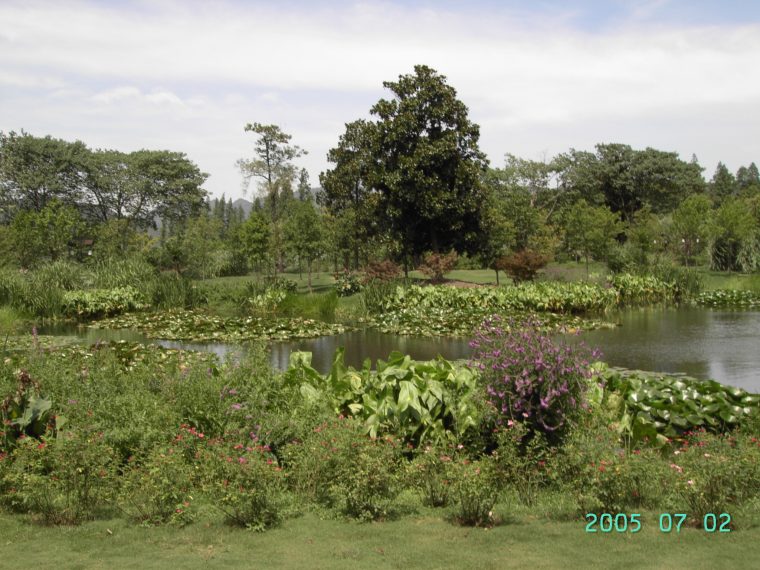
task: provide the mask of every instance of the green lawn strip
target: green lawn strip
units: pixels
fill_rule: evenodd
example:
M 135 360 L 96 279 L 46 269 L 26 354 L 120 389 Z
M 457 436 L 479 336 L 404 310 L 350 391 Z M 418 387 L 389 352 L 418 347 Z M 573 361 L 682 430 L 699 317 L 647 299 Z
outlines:
M 29 524 L 23 517 L 0 515 L 3 566 L 50 568 L 184 568 L 286 568 L 290 569 L 421 568 L 493 569 L 514 568 L 706 568 L 755 568 L 760 551 L 760 527 L 718 535 L 691 528 L 668 534 L 659 531 L 656 513 L 643 513 L 640 533 L 586 533 L 584 521 L 558 522 L 527 516 L 516 517 L 492 529 L 458 527 L 434 512 L 428 511 L 422 514 L 382 523 L 366 524 L 320 519 L 311 514 L 286 521 L 282 527 L 260 534 L 232 528 L 215 521 L 199 522 L 185 528 L 164 527 L 148 528 L 132 525 L 120 519 L 88 523 L 78 527 L 40 527 Z

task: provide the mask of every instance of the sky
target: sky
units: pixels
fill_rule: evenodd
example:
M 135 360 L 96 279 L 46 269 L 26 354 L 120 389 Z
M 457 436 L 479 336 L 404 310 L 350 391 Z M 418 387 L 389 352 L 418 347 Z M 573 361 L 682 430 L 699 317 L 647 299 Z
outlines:
M 733 171 L 760 158 L 760 2 L 727 0 L 564 0 L 466 0 L 357 2 L 166 0 L 68 1 L 0 0 L 0 129 L 84 142 L 91 148 L 109 148 L 127 152 L 144 148 L 183 152 L 210 176 L 204 186 L 213 196 L 252 197 L 254 189 L 245 190 L 235 161 L 252 156 L 254 135 L 243 130 L 246 123 L 278 124 L 307 154 L 296 162 L 308 170 L 313 187 L 328 165 L 325 154 L 336 144 L 347 122 L 369 117 L 370 106 L 391 93 L 382 86 L 424 63 L 446 76 L 480 128 L 480 145 L 494 167 L 503 166 L 506 152 L 531 160 L 547 160 L 572 148 L 591 151 L 596 143 L 621 143 L 676 152 L 687 161 L 694 153 L 710 179 L 719 160 Z

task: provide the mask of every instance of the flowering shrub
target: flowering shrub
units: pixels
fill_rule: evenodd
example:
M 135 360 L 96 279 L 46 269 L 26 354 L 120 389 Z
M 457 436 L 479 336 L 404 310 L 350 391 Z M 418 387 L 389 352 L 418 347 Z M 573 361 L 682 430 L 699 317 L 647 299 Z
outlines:
M 262 531 L 279 524 L 290 510 L 290 502 L 287 494 L 285 474 L 268 446 L 258 445 L 252 441 L 243 443 L 232 440 L 217 439 L 208 441 L 207 448 L 200 454 L 204 469 L 207 488 L 217 507 L 226 515 L 228 522 L 255 531 Z
M 94 517 L 99 509 L 111 498 L 114 478 L 114 451 L 103 441 L 103 434 L 89 429 L 78 431 L 63 431 L 55 438 L 39 440 L 22 436 L 12 454 L 13 462 L 6 471 L 5 482 L 9 493 L 4 502 L 13 508 L 33 514 L 46 524 L 75 524 Z
M 400 490 L 398 473 L 401 456 L 398 443 L 392 437 L 372 438 L 367 436 L 361 423 L 353 419 L 341 417 L 335 420 L 318 425 L 301 443 L 296 442 L 289 446 L 287 454 L 292 465 L 293 483 L 296 490 L 320 504 L 337 510 L 347 517 L 367 521 L 385 518 L 392 513 L 393 502 Z
M 732 507 L 741 505 L 760 496 L 760 441 L 758 437 L 747 434 L 729 434 L 713 435 L 701 429 L 687 433 L 679 448 L 673 451 L 671 468 L 678 476 L 676 491 L 683 504 L 689 508 L 683 511 L 689 513 L 695 526 L 701 526 L 707 513 L 718 514 L 724 512 L 732 512 Z
M 408 464 L 407 477 L 409 485 L 421 493 L 424 505 L 434 507 L 444 507 L 448 505 L 452 497 L 454 474 L 453 458 L 454 454 L 453 450 L 429 446 L 421 448 L 415 460 Z
M 584 400 L 591 374 L 590 359 L 598 356 L 596 351 L 590 351 L 584 346 L 576 347 L 556 343 L 549 337 L 539 332 L 540 322 L 533 319 L 520 323 L 511 320 L 505 321 L 497 316 L 492 316 L 483 322 L 470 343 L 475 352 L 473 358 L 481 372 L 488 398 L 494 409 L 497 423 L 503 424 L 510 420 L 524 422 L 530 430 L 551 434 L 554 439 L 560 438 L 585 405 Z
M 493 509 L 499 497 L 497 477 L 491 456 L 486 456 L 478 461 L 473 462 L 466 459 L 461 459 L 453 464 L 455 498 L 457 502 L 456 520 L 462 525 L 473 526 L 492 526 L 495 521 Z
M 522 504 L 531 505 L 535 503 L 539 489 L 551 480 L 550 467 L 556 448 L 549 448 L 543 433 L 530 433 L 524 423 L 508 420 L 506 425 L 496 430 L 497 450 L 493 453 L 495 468 L 500 481 L 500 486 L 514 488 Z
M 336 292 L 338 296 L 343 297 L 352 295 L 361 291 L 362 287 L 358 275 L 347 270 L 335 273 L 334 276 L 336 283 Z
M 174 524 L 183 525 L 193 521 L 193 514 L 191 509 L 193 477 L 193 469 L 185 460 L 181 449 L 171 446 L 155 448 L 141 464 L 132 456 L 121 480 L 121 487 L 118 498 L 119 508 L 130 518 L 145 525 L 154 525 L 168 522 Z

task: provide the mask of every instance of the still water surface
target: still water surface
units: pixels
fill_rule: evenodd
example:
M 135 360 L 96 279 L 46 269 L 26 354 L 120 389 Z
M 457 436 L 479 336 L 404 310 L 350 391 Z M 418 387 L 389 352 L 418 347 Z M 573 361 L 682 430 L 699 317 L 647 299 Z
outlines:
M 733 311 L 683 307 L 624 311 L 606 317 L 621 326 L 611 330 L 598 330 L 567 338 L 572 342 L 583 341 L 602 350 L 604 360 L 614 366 L 665 372 L 682 372 L 700 379 L 712 378 L 720 382 L 760 393 L 760 311 Z M 345 363 L 359 368 L 365 358 L 384 359 L 395 349 L 420 360 L 432 359 L 439 354 L 448 359 L 470 358 L 471 350 L 466 339 L 403 337 L 366 329 L 333 336 L 288 342 L 278 342 L 271 345 L 271 363 L 278 369 L 286 369 L 290 353 L 296 349 L 313 352 L 312 365 L 321 372 L 328 372 L 336 348 L 345 347 Z M 244 351 L 244 346 L 220 343 L 201 343 L 149 340 L 138 332 L 89 329 L 78 329 L 69 327 L 41 330 L 40 334 L 77 334 L 84 342 L 93 343 L 99 340 L 125 340 L 139 342 L 154 342 L 164 347 L 211 351 L 222 357 Z

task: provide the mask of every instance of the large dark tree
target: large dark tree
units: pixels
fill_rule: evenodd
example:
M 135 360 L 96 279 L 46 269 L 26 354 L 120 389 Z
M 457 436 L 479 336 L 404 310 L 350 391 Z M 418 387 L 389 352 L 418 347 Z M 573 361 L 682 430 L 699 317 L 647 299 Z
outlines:
M 351 225 L 352 233 L 350 246 L 354 259 L 354 267 L 358 269 L 360 246 L 376 233 L 377 221 L 374 198 L 370 178 L 374 169 L 373 147 L 375 140 L 375 125 L 367 121 L 359 120 L 346 124 L 346 131 L 340 138 L 338 146 L 330 150 L 327 157 L 329 162 L 335 165 L 332 169 L 322 173 L 319 178 L 323 189 L 318 198 L 320 204 L 324 206 L 336 217 Z
M 88 173 L 83 199 L 89 203 L 91 216 L 100 221 L 125 220 L 125 227 L 145 228 L 152 227 L 157 217 L 176 221 L 197 214 L 207 194 L 201 187 L 207 176 L 181 152 L 142 150 L 130 153 L 107 150 L 92 152 L 88 165 Z
M 446 83 L 446 78 L 427 66 L 417 65 L 413 74 L 400 76 L 397 82 L 383 82 L 393 95 L 392 99 L 381 99 L 370 111 L 377 119 L 374 129 L 373 154 L 375 161 L 370 178 L 371 186 L 379 192 L 382 218 L 390 231 L 402 244 L 402 255 L 406 260 L 425 251 L 472 251 L 476 246 L 480 227 L 480 215 L 484 194 L 481 181 L 488 162 L 478 147 L 479 127 L 468 119 L 468 108 L 457 99 L 455 89 Z
M 654 213 L 665 213 L 671 211 L 687 196 L 704 190 L 704 182 L 701 175 L 702 168 L 695 161 L 687 162 L 680 159 L 677 154 L 649 148 L 639 152 L 624 144 L 598 144 L 595 154 L 571 150 L 568 154 L 560 156 L 557 163 L 561 168 L 559 175 L 561 188 L 585 199 L 589 204 L 605 205 L 613 211 L 620 214 L 624 221 L 632 222 L 636 212 L 647 204 Z
M 4 133 L 0 132 L 0 205 L 2 217 L 9 219 L 15 210 L 27 210 L 42 211 L 48 203 L 54 200 L 66 204 L 74 205 L 81 196 L 81 190 L 85 174 L 85 165 L 90 151 L 82 142 L 69 142 L 48 136 L 43 138 L 24 133 L 18 134 L 14 132 Z

